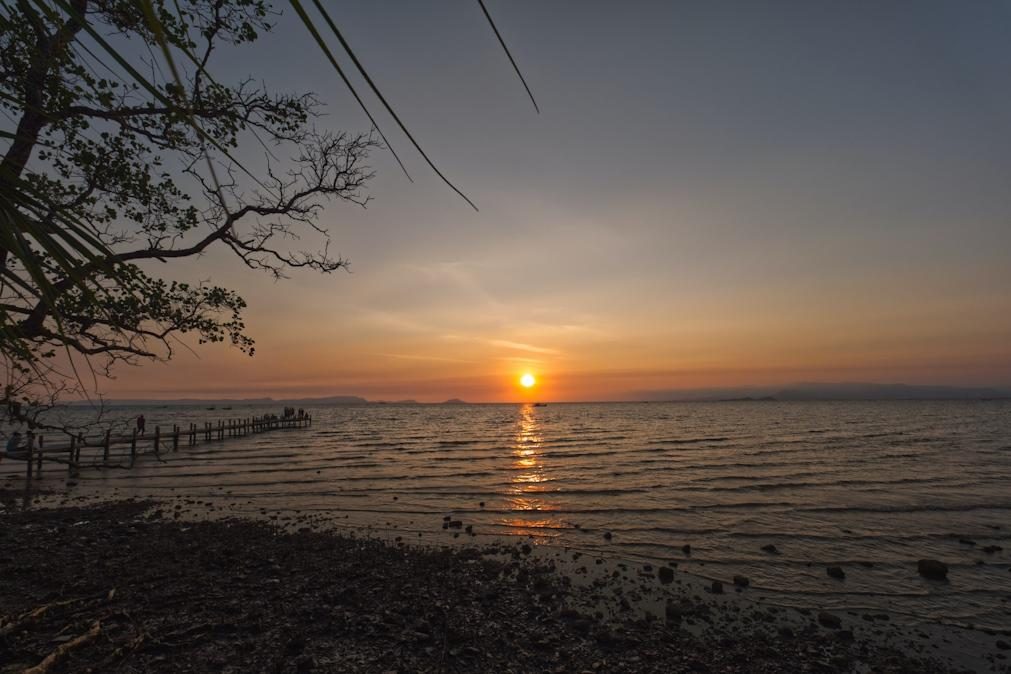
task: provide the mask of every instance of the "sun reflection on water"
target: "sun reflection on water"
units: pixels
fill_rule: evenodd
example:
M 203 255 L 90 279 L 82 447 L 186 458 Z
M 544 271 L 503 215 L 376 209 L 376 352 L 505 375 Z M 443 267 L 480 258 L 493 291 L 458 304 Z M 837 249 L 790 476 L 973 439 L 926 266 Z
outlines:
M 512 449 L 510 466 L 513 471 L 509 492 L 508 504 L 514 515 L 503 519 L 502 524 L 511 527 L 519 534 L 550 535 L 550 530 L 560 527 L 560 518 L 547 513 L 557 509 L 557 505 L 537 495 L 548 491 L 545 482 L 550 478 L 546 475 L 541 448 L 542 443 L 541 426 L 533 404 L 526 404 L 520 408 L 515 439 Z

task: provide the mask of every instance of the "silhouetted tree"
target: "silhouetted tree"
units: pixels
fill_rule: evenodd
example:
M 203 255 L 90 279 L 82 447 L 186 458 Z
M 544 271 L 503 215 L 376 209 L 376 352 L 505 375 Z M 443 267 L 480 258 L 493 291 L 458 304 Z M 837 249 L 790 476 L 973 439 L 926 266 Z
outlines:
M 15 0 L 0 9 L 0 108 L 14 127 L 0 132 L 9 143 L 0 163 L 0 355 L 5 375 L 3 402 L 12 418 L 24 418 L 25 410 L 84 378 L 79 364 L 105 375 L 115 363 L 170 357 L 180 335 L 190 335 L 199 342 L 228 342 L 251 354 L 254 341 L 244 332 L 242 298 L 231 290 L 209 284 L 189 284 L 159 277 L 160 263 L 197 256 L 212 248 L 228 249 L 246 265 L 281 278 L 293 267 L 331 273 L 347 264 L 329 251 L 330 234 L 316 219 L 322 207 L 331 200 L 365 205 L 362 188 L 372 175 L 364 162 L 377 143 L 371 134 L 317 132 L 312 122 L 320 104 L 313 95 L 270 92 L 252 78 L 227 84 L 214 79 L 213 59 L 228 48 L 252 42 L 270 28 L 271 10 L 263 0 L 179 0 L 174 2 L 123 0 Z M 247 142 L 257 142 L 267 156 L 258 171 L 234 160 L 232 150 Z M 295 247 L 307 233 L 319 239 L 308 251 Z M 108 54 L 134 54 L 117 62 Z

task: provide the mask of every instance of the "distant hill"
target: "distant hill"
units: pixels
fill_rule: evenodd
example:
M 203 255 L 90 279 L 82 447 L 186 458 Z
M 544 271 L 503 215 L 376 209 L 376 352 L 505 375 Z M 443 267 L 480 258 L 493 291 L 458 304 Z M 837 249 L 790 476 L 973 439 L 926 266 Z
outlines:
M 458 398 L 452 398 L 440 404 L 449 405 L 458 405 L 469 404 L 467 402 Z
M 893 400 L 966 400 L 1011 399 L 1011 388 L 934 386 L 928 385 L 861 383 L 823 383 L 812 382 L 792 384 L 784 387 L 761 387 L 706 389 L 659 390 L 635 392 L 632 397 L 639 400 L 654 401 L 776 401 Z
M 1011 396 L 1011 391 L 987 388 L 894 384 L 852 383 L 803 383 L 780 390 L 772 395 L 779 400 L 960 400 L 1006 398 Z
M 200 405 L 211 406 L 254 405 L 358 405 L 370 403 L 367 399 L 356 396 L 330 396 L 317 398 L 274 399 L 269 397 L 255 398 L 226 399 L 222 398 L 211 399 L 191 398 L 167 399 L 108 399 L 104 401 L 106 405 L 121 406 L 185 406 Z M 76 401 L 68 404 L 85 405 L 92 405 L 86 401 Z
M 276 402 L 291 404 L 322 404 L 345 405 L 350 405 L 369 404 L 368 400 L 364 398 L 356 396 L 328 396 L 330 397 L 287 399 L 280 399 Z

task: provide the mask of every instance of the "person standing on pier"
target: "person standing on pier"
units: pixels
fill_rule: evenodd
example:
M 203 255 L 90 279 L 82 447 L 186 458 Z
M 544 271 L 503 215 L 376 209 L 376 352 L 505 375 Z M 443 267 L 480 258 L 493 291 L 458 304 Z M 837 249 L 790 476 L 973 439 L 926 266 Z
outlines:
M 144 435 L 146 421 L 144 415 L 140 414 L 137 418 L 136 423 L 136 428 L 138 435 Z
M 19 453 L 21 438 L 21 433 L 18 431 L 14 431 L 11 435 L 6 444 L 5 449 L 5 454 L 8 456 L 13 456 Z

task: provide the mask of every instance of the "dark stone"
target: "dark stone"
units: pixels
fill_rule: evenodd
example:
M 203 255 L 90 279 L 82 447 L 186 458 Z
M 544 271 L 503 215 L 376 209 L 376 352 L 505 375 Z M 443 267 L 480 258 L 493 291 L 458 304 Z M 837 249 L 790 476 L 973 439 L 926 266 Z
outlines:
M 723 594 L 724 589 L 722 581 L 714 580 L 711 585 L 711 592 L 714 594 Z
M 836 579 L 841 580 L 845 579 L 846 575 L 844 571 L 841 567 L 835 566 L 829 566 L 826 571 L 828 576 Z
M 1004 549 L 998 545 L 990 545 L 983 548 L 982 549 L 984 553 L 990 554 L 1002 551 Z
M 578 611 L 570 608 L 564 608 L 559 613 L 559 618 L 566 622 L 574 622 L 582 619 L 583 618 L 582 614 Z
M 750 581 L 747 577 L 739 575 L 735 575 L 733 578 L 733 582 L 735 586 L 744 588 L 750 586 Z
M 607 540 L 611 540 L 613 536 L 611 532 L 605 532 L 603 536 L 604 539 Z
M 827 612 L 821 611 L 818 615 L 817 619 L 819 624 L 827 628 L 834 629 L 841 629 L 841 622 L 840 618 Z
M 671 567 L 661 566 L 658 570 L 659 581 L 664 584 L 668 584 L 674 581 L 674 571 Z
M 995 643 L 996 647 L 1001 650 L 1007 650 L 1011 649 L 1011 644 L 1005 641 L 1001 640 L 997 640 Z
M 668 623 L 679 624 L 683 618 L 683 612 L 681 606 L 668 601 L 665 607 L 665 615 Z
M 946 580 L 949 567 L 945 563 L 932 559 L 922 559 L 918 561 L 918 570 L 919 574 L 929 579 L 936 580 Z
M 776 546 L 772 544 L 768 544 L 763 546 L 762 546 L 761 550 L 768 553 L 773 554 L 778 554 L 779 552 Z
M 971 546 L 975 546 L 976 542 L 972 540 L 963 538 L 960 538 L 958 543 Z
M 523 544 L 521 547 L 521 552 L 524 554 L 530 554 L 532 550 L 531 546 L 528 544 Z
M 683 545 L 682 550 L 685 555 L 690 555 L 691 553 L 691 546 L 690 544 L 687 544 Z
M 452 520 L 448 522 L 448 526 L 449 528 L 458 529 L 462 528 L 463 524 L 462 521 L 456 520 Z

